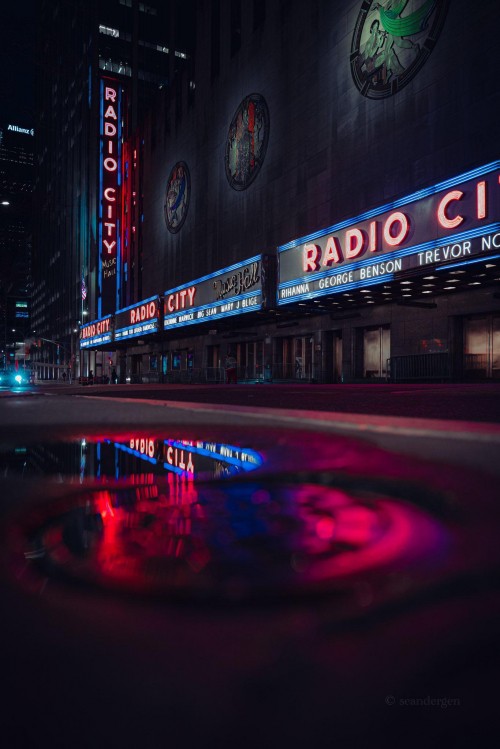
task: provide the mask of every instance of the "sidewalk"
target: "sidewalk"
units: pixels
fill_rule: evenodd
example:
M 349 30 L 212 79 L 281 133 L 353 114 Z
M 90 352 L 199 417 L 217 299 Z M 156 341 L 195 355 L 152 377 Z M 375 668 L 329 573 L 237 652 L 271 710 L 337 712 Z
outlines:
M 194 404 L 212 404 L 243 407 L 287 410 L 292 413 L 298 410 L 332 414 L 337 413 L 439 420 L 500 424 L 500 383 L 446 384 L 426 384 L 404 385 L 395 384 L 315 385 L 307 384 L 199 385 L 161 384 L 93 385 L 67 384 L 57 381 L 39 383 L 33 390 L 38 393 L 153 400 Z

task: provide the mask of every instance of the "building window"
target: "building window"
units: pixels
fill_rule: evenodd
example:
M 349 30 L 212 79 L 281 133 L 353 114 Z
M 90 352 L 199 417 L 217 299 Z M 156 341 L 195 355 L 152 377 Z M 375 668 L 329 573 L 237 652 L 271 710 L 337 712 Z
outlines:
M 102 58 L 99 59 L 99 69 L 112 72 L 131 77 L 132 73 L 131 66 L 125 63 L 114 61 L 110 59 L 105 60 Z
M 151 6 L 149 6 L 143 3 L 139 3 L 139 10 L 144 13 L 150 15 L 156 16 L 157 14 L 157 9 Z
M 139 45 L 165 54 L 169 54 L 169 48 L 162 45 L 149 42 L 143 40 L 139 40 Z M 188 54 L 182 51 L 175 50 L 175 56 L 182 59 L 188 59 Z
M 115 38 L 119 38 L 120 34 L 119 30 L 114 28 L 105 26 L 103 25 L 99 25 L 99 33 L 106 35 L 111 36 Z
M 169 49 L 168 47 L 153 43 L 142 40 L 139 40 L 139 45 L 144 47 L 158 51 L 167 54 L 169 53 Z

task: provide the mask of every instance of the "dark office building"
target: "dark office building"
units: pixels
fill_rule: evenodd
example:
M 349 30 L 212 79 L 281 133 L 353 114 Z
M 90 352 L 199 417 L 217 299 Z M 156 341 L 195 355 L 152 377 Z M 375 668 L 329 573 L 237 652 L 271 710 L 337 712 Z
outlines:
M 38 344 L 36 369 L 39 377 L 57 378 L 66 370 L 78 377 L 80 369 L 78 338 L 81 325 L 89 320 L 106 315 L 142 296 L 142 243 L 140 217 L 143 205 L 139 185 L 142 164 L 142 141 L 135 133 L 159 89 L 188 86 L 190 66 L 189 2 L 139 2 L 135 0 L 43 0 L 38 4 L 37 39 L 36 138 L 38 165 L 35 189 L 36 211 L 34 254 L 33 330 Z M 112 105 L 113 119 L 106 110 Z M 113 198 L 106 201 L 104 191 Z
M 220 380 L 226 356 L 236 359 L 239 380 L 363 381 L 492 378 L 500 376 L 500 165 L 496 124 L 500 110 L 500 86 L 490 51 L 495 48 L 499 6 L 492 0 L 472 6 L 464 0 L 407 0 L 399 3 L 325 0 L 248 2 L 197 2 L 196 97 L 194 103 L 160 95 L 143 126 L 141 172 L 142 294 L 81 330 L 81 346 L 92 363 L 115 341 L 122 380 Z
M 12 366 L 16 359 L 24 364 L 27 356 L 26 343 L 30 328 L 29 306 L 31 275 L 31 231 L 33 175 L 33 129 L 14 123 L 5 123 L 0 129 L 0 285 L 1 367 Z

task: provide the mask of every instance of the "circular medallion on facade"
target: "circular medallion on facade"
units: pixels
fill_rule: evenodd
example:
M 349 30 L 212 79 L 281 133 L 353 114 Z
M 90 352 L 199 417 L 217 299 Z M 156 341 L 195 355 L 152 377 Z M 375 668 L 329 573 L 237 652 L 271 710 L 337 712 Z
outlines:
M 177 233 L 182 227 L 186 218 L 188 210 L 190 197 L 190 177 L 189 170 L 185 162 L 176 162 L 169 175 L 165 192 L 164 216 L 167 229 L 172 233 Z
M 245 98 L 239 106 L 230 124 L 226 146 L 225 161 L 226 176 L 232 188 L 236 190 L 244 190 L 251 184 L 256 177 L 262 165 L 267 148 L 269 133 L 269 113 L 267 105 L 263 97 L 258 94 L 251 94 Z
M 351 70 L 356 85 L 363 96 L 376 99 L 391 96 L 408 84 L 424 64 L 435 46 L 444 22 L 448 6 L 450 0 L 383 0 L 379 2 L 364 0 L 358 15 L 351 46 Z

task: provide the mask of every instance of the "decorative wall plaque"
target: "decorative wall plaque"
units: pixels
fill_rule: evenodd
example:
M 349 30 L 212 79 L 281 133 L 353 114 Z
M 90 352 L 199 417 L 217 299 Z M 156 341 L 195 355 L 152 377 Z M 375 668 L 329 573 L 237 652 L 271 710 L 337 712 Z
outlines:
M 231 187 L 236 190 L 244 190 L 252 183 L 257 176 L 264 160 L 267 148 L 269 133 L 269 113 L 267 105 L 263 97 L 258 94 L 251 94 L 242 101 L 231 122 L 226 145 L 225 163 L 226 175 Z
M 385 0 L 381 3 L 368 0 L 364 0 L 358 15 L 351 46 L 351 69 L 354 81 L 361 94 L 369 98 L 384 98 L 394 94 L 410 82 L 425 63 L 436 43 L 444 23 L 449 0 Z
M 189 170 L 185 162 L 176 162 L 170 173 L 167 183 L 165 194 L 164 215 L 167 228 L 171 233 L 177 233 L 182 227 L 186 218 L 188 210 L 190 197 L 190 177 Z

